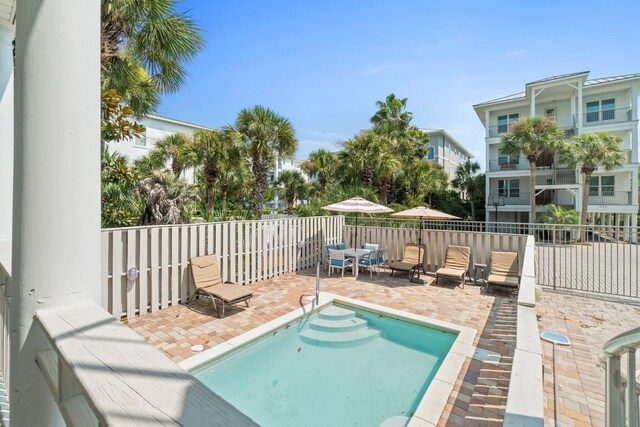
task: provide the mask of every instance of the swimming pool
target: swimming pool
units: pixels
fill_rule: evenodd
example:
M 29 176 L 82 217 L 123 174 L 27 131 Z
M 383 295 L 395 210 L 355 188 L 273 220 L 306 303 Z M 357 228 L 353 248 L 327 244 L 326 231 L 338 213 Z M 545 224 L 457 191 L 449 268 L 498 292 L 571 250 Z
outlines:
M 247 343 L 238 346 L 192 369 L 192 373 L 207 386 L 262 426 L 327 426 L 356 425 L 360 426 L 405 425 L 416 411 L 424 395 L 459 336 L 459 331 L 430 327 L 403 319 L 388 313 L 334 300 Z

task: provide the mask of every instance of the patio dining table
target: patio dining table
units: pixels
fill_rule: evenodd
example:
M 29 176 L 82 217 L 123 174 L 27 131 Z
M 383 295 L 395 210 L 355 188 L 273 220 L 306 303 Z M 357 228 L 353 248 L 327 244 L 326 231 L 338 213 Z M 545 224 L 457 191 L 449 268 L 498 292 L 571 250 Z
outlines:
M 353 274 L 357 280 L 358 277 L 359 267 L 358 262 L 361 257 L 373 251 L 369 249 L 363 249 L 349 248 L 351 249 L 346 249 L 342 251 L 346 257 L 354 258 Z

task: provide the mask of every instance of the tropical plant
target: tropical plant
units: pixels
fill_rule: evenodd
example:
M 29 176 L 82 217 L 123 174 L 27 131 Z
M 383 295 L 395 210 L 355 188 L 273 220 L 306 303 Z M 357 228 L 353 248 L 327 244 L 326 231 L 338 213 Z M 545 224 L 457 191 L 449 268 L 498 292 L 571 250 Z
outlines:
M 376 106 L 379 108 L 371 119 L 371 123 L 378 127 L 386 127 L 388 126 L 396 130 L 404 131 L 408 128 L 412 119 L 412 113 L 407 111 L 406 110 L 407 98 L 398 99 L 395 94 L 391 93 L 386 97 L 384 101 L 376 101 Z
M 294 129 L 289 120 L 270 109 L 258 105 L 250 109 L 243 109 L 238 114 L 235 125 L 236 131 L 240 133 L 251 162 L 251 166 L 254 177 L 254 181 L 252 189 L 252 195 L 254 215 L 256 219 L 261 218 L 264 204 L 264 198 L 267 187 L 267 177 L 269 170 L 273 165 L 276 155 L 283 158 L 292 157 L 297 147 L 297 142 Z
M 590 183 L 592 174 L 601 167 L 607 170 L 611 170 L 624 164 L 626 160 L 625 155 L 619 144 L 622 140 L 620 137 L 603 133 L 590 133 L 576 136 L 566 143 L 561 151 L 560 156 L 561 162 L 572 168 L 580 167 L 580 171 L 583 176 L 583 192 L 580 225 L 586 225 L 590 192 Z M 586 235 L 586 230 L 583 230 L 582 240 L 584 240 Z
M 474 178 L 476 174 L 480 169 L 480 166 L 478 162 L 467 160 L 467 161 L 457 166 L 455 173 L 455 177 L 452 183 L 453 187 L 461 191 L 464 195 L 465 200 L 469 202 L 471 213 L 471 219 L 475 221 L 475 212 L 474 199 L 475 193 L 479 190 L 476 186 L 477 182 Z
M 205 180 L 207 207 L 213 210 L 214 202 L 214 191 L 217 185 L 222 192 L 223 202 L 223 210 L 226 210 L 228 191 L 235 174 L 235 169 L 241 169 L 244 162 L 244 152 L 240 135 L 231 128 L 225 128 L 221 130 L 198 131 L 194 135 L 194 142 L 190 145 L 188 150 L 195 164 L 202 168 Z
M 111 89 L 102 93 L 101 104 L 102 113 L 101 126 L 101 152 L 104 152 L 105 142 L 127 140 L 139 136 L 145 131 L 145 127 L 137 123 L 134 119 L 134 114 L 133 110 L 124 104 L 121 97 L 115 89 Z
M 430 203 L 430 196 L 435 192 L 444 190 L 448 183 L 448 176 L 441 166 L 422 160 L 415 163 L 412 167 L 403 169 L 401 177 L 401 182 L 403 183 L 406 193 L 406 204 L 409 206 L 418 206 L 423 204 L 427 199 Z
M 139 197 L 145 201 L 145 205 L 139 225 L 179 224 L 190 220 L 188 205 L 199 200 L 196 192 L 185 181 L 174 176 L 172 173 L 156 171 L 149 177 L 140 182 L 136 190 Z
M 536 163 L 542 156 L 556 152 L 562 145 L 564 137 L 564 133 L 551 117 L 539 117 L 535 116 L 523 118 L 509 126 L 509 133 L 502 136 L 499 148 L 501 154 L 518 157 L 522 154 L 529 161 L 530 169 L 530 222 L 536 222 L 536 202 L 535 198 L 536 172 Z
M 546 224 L 571 225 L 578 224 L 579 220 L 578 211 L 574 209 L 565 209 L 560 206 L 557 206 L 553 204 L 549 204 L 545 206 L 545 210 L 538 219 L 538 222 Z
M 101 33 L 101 63 L 103 78 L 103 89 L 116 89 L 138 116 L 153 111 L 158 100 L 158 94 L 175 92 L 182 86 L 187 75 L 185 64 L 193 60 L 196 55 L 204 46 L 202 32 L 188 14 L 176 11 L 177 0 L 102 0 Z
M 285 170 L 280 174 L 276 183 L 276 188 L 279 195 L 287 200 L 287 212 L 292 213 L 296 201 L 301 199 L 304 197 L 306 188 L 306 183 L 304 178 L 300 172 L 291 170 Z
M 332 177 L 336 169 L 336 159 L 333 153 L 325 149 L 319 149 L 309 154 L 309 159 L 300 165 L 302 169 L 311 179 L 317 179 L 320 186 L 320 190 L 323 195 L 326 192 L 328 184 Z
M 193 143 L 193 138 L 183 133 L 176 133 L 165 137 L 157 142 L 154 148 L 150 151 L 148 155 L 136 161 L 136 166 L 142 170 L 164 170 L 168 162 L 169 168 L 177 179 L 186 167 L 193 166 L 196 161 L 194 150 L 190 147 Z
M 134 190 L 138 182 L 139 177 L 135 172 L 131 170 L 127 164 L 126 157 L 116 152 L 110 154 L 108 150 L 104 150 L 102 158 L 101 177 L 101 228 L 134 226 L 140 217 L 142 210 L 140 202 L 136 196 Z

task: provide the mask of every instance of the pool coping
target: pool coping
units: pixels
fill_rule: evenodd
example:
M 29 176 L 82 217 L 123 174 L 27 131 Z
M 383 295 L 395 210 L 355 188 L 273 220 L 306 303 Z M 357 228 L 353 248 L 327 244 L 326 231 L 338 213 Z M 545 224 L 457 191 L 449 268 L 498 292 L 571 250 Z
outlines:
M 478 330 L 469 327 L 457 325 L 436 319 L 378 305 L 330 293 L 322 292 L 319 296 L 318 305 L 314 301 L 251 330 L 182 361 L 179 365 L 190 372 L 208 363 L 213 359 L 221 356 L 226 353 L 246 346 L 274 331 L 296 321 L 304 316 L 334 304 L 350 306 L 427 327 L 445 332 L 453 333 L 457 336 L 451 348 L 439 368 L 407 425 L 417 427 L 437 425 L 460 372 L 465 361 L 472 358 L 475 350 L 473 342 Z

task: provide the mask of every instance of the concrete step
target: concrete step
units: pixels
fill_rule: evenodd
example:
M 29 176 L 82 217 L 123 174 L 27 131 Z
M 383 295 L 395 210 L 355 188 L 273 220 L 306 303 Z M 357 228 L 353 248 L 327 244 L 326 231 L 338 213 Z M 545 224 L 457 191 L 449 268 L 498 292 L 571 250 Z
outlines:
M 354 311 L 335 306 L 331 306 L 324 309 L 320 312 L 318 317 L 321 319 L 334 320 L 342 320 L 356 317 Z
M 373 329 L 366 328 L 364 329 L 351 330 L 342 332 L 330 331 L 322 331 L 311 329 L 306 330 L 299 335 L 304 342 L 315 345 L 329 347 L 348 347 L 362 344 L 371 341 L 380 335 L 380 331 Z
M 359 318 L 354 317 L 354 318 L 335 320 L 318 318 L 311 321 L 309 327 L 312 329 L 320 331 L 328 331 L 342 332 L 361 329 L 367 328 L 367 321 Z

